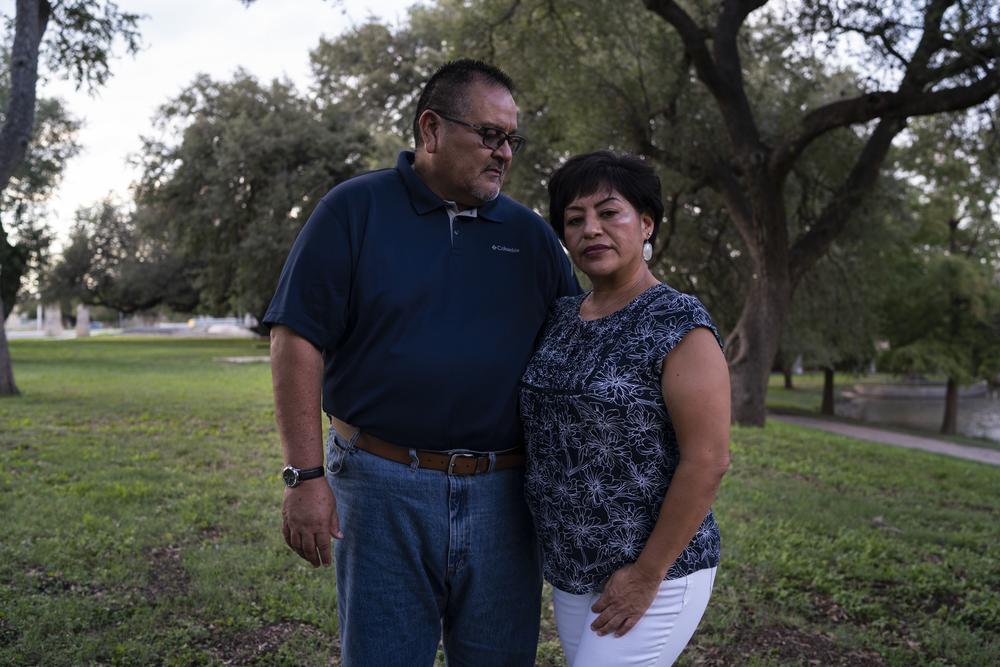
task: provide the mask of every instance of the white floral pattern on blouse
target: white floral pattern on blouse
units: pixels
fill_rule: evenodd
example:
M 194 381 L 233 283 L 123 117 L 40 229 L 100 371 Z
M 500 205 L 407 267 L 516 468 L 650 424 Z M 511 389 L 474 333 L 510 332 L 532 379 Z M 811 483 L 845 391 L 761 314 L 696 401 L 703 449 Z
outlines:
M 643 292 L 624 308 L 602 319 L 581 321 L 578 310 L 585 295 L 558 299 L 543 329 L 541 342 L 523 375 L 520 388 L 520 406 L 528 456 L 525 490 L 543 552 L 544 577 L 557 588 L 576 594 L 595 593 L 615 570 L 637 559 L 652 530 L 679 459 L 676 435 L 661 394 L 661 373 L 663 358 L 695 327 L 709 328 L 722 346 L 717 329 L 699 299 L 659 284 Z M 693 538 L 668 571 L 666 579 L 679 578 L 720 563 L 720 535 L 713 513 L 709 511 Z

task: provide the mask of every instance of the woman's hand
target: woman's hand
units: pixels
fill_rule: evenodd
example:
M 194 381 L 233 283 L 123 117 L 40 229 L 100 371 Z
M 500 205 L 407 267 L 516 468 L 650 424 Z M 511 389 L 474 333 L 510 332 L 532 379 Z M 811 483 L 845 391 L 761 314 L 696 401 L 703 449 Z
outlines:
M 662 577 L 646 571 L 634 563 L 623 566 L 612 574 L 603 587 L 602 595 L 593 606 L 591 610 L 599 615 L 591 625 L 591 629 L 601 636 L 614 632 L 619 638 L 631 630 L 649 608 L 656 596 L 662 581 Z

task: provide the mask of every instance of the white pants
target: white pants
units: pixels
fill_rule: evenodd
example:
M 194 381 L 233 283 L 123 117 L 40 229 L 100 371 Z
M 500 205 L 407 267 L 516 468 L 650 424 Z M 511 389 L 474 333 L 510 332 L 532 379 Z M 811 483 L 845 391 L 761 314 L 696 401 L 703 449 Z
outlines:
M 686 577 L 663 582 L 657 595 L 650 607 L 636 625 L 623 637 L 615 637 L 614 632 L 601 637 L 589 628 L 598 615 L 590 610 L 601 594 L 574 595 L 554 588 L 553 599 L 557 628 L 569 667 L 645 666 L 652 667 L 666 667 L 673 664 L 693 635 L 705 611 L 712 591 L 717 567 L 698 571 Z

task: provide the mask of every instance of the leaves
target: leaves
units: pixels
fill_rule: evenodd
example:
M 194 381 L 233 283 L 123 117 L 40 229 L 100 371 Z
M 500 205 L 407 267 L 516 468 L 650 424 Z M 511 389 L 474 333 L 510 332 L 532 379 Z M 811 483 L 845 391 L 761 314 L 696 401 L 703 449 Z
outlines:
M 42 290 L 44 299 L 60 302 L 64 310 L 70 310 L 74 301 L 103 306 L 126 313 L 148 310 L 161 304 L 182 312 L 191 312 L 198 305 L 198 295 L 193 287 L 189 269 L 181 256 L 166 244 L 139 236 L 134 214 L 119 203 L 106 199 L 90 207 L 77 211 L 77 221 L 61 259 L 46 275 Z
M 65 0 L 61 2 L 51 2 L 50 26 L 47 32 L 43 49 L 49 69 L 76 82 L 77 86 L 92 91 L 106 82 L 111 74 L 109 65 L 116 43 L 123 42 L 126 53 L 135 54 L 141 46 L 138 26 L 143 17 L 137 14 L 122 11 L 116 2 L 96 0 Z
M 202 76 L 162 108 L 157 123 L 167 132 L 167 142 L 147 137 L 141 159 L 144 173 L 137 187 L 137 229 L 142 236 L 170 246 L 185 263 L 203 307 L 214 312 L 252 313 L 260 317 L 267 306 L 292 241 L 319 200 L 332 186 L 362 170 L 363 157 L 369 153 L 369 135 L 350 115 L 335 107 L 323 107 L 303 97 L 288 82 L 274 81 L 266 86 L 242 71 L 227 83 Z

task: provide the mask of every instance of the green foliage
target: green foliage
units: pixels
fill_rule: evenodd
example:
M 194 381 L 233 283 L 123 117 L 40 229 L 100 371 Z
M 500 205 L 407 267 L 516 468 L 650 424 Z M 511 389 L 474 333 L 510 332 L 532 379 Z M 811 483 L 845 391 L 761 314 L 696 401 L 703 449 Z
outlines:
M 65 0 L 60 2 L 49 2 L 50 16 L 42 51 L 49 70 L 75 82 L 79 86 L 92 91 L 105 83 L 111 75 L 109 64 L 116 44 L 121 40 L 127 53 L 134 54 L 140 49 L 139 23 L 144 16 L 122 11 L 117 3 L 106 0 Z
M 410 22 L 419 22 L 426 30 L 419 30 L 406 26 L 395 30 L 384 24 L 371 20 L 330 40 L 325 38 L 309 53 L 314 81 L 311 91 L 321 107 L 347 114 L 369 129 L 374 144 L 364 157 L 366 166 L 372 170 L 393 163 L 400 148 L 413 145 L 412 124 L 418 95 L 424 84 L 449 53 L 436 21 L 422 22 L 418 18 L 434 9 L 413 8 Z
M 806 367 L 860 370 L 875 358 L 881 323 L 879 309 L 885 297 L 885 286 L 895 279 L 898 265 L 910 257 L 911 240 L 919 224 L 917 217 L 908 212 L 913 201 L 913 189 L 898 181 L 889 180 L 867 200 L 849 233 L 832 244 L 829 252 L 796 287 L 778 355 L 778 361 L 782 368 L 790 368 L 798 356 Z
M 896 372 L 941 373 L 961 384 L 978 377 L 989 379 L 999 370 L 994 366 L 1000 345 L 1000 287 L 994 281 L 993 269 L 966 257 L 943 252 L 916 256 L 900 275 L 897 282 L 886 295 L 883 330 L 892 348 L 881 359 L 886 368 Z
M 266 344 L 250 341 L 91 338 L 77 341 L 13 341 L 24 397 L 0 401 L 0 511 L 6 519 L 0 554 L 0 664 L 272 664 L 325 665 L 336 659 L 336 594 L 332 570 L 312 570 L 287 549 L 280 534 L 280 451 L 274 431 L 269 373 L 266 364 L 227 364 L 219 358 L 266 354 Z M 680 664 L 835 665 L 986 665 L 999 651 L 1000 568 L 996 467 L 846 439 L 772 422 L 766 429 L 734 429 L 732 465 L 715 504 L 723 535 L 723 559 L 708 612 Z M 539 665 L 563 665 L 549 607 L 544 607 Z
M 915 123 L 912 142 L 900 152 L 909 179 L 923 187 L 911 205 L 920 224 L 910 237 L 908 253 L 893 265 L 895 275 L 885 283 L 882 332 L 891 345 L 881 362 L 890 371 L 913 373 L 941 373 L 961 384 L 977 378 L 992 379 L 1000 372 L 1000 224 L 995 213 L 1000 203 L 1000 163 L 997 159 L 1000 147 L 980 125 L 989 121 L 989 107 L 978 119 L 928 118 Z
M 137 190 L 136 224 L 141 235 L 172 249 L 183 261 L 203 307 L 214 312 L 249 312 L 262 317 L 292 242 L 321 196 L 337 183 L 357 173 L 367 149 L 367 132 L 335 109 L 322 110 L 298 94 L 289 83 L 276 81 L 265 87 L 243 71 L 230 82 L 219 82 L 202 75 L 177 98 L 162 107 L 157 123 L 168 142 L 146 138 L 142 160 L 143 174 Z
M 74 303 L 80 302 L 126 313 L 133 313 L 164 305 L 178 312 L 192 312 L 198 304 L 198 296 L 193 287 L 184 260 L 164 243 L 140 238 L 132 214 L 109 198 L 92 207 L 78 210 L 77 221 L 61 259 L 46 275 L 41 292 L 47 301 L 60 301 L 64 312 L 69 312 Z

